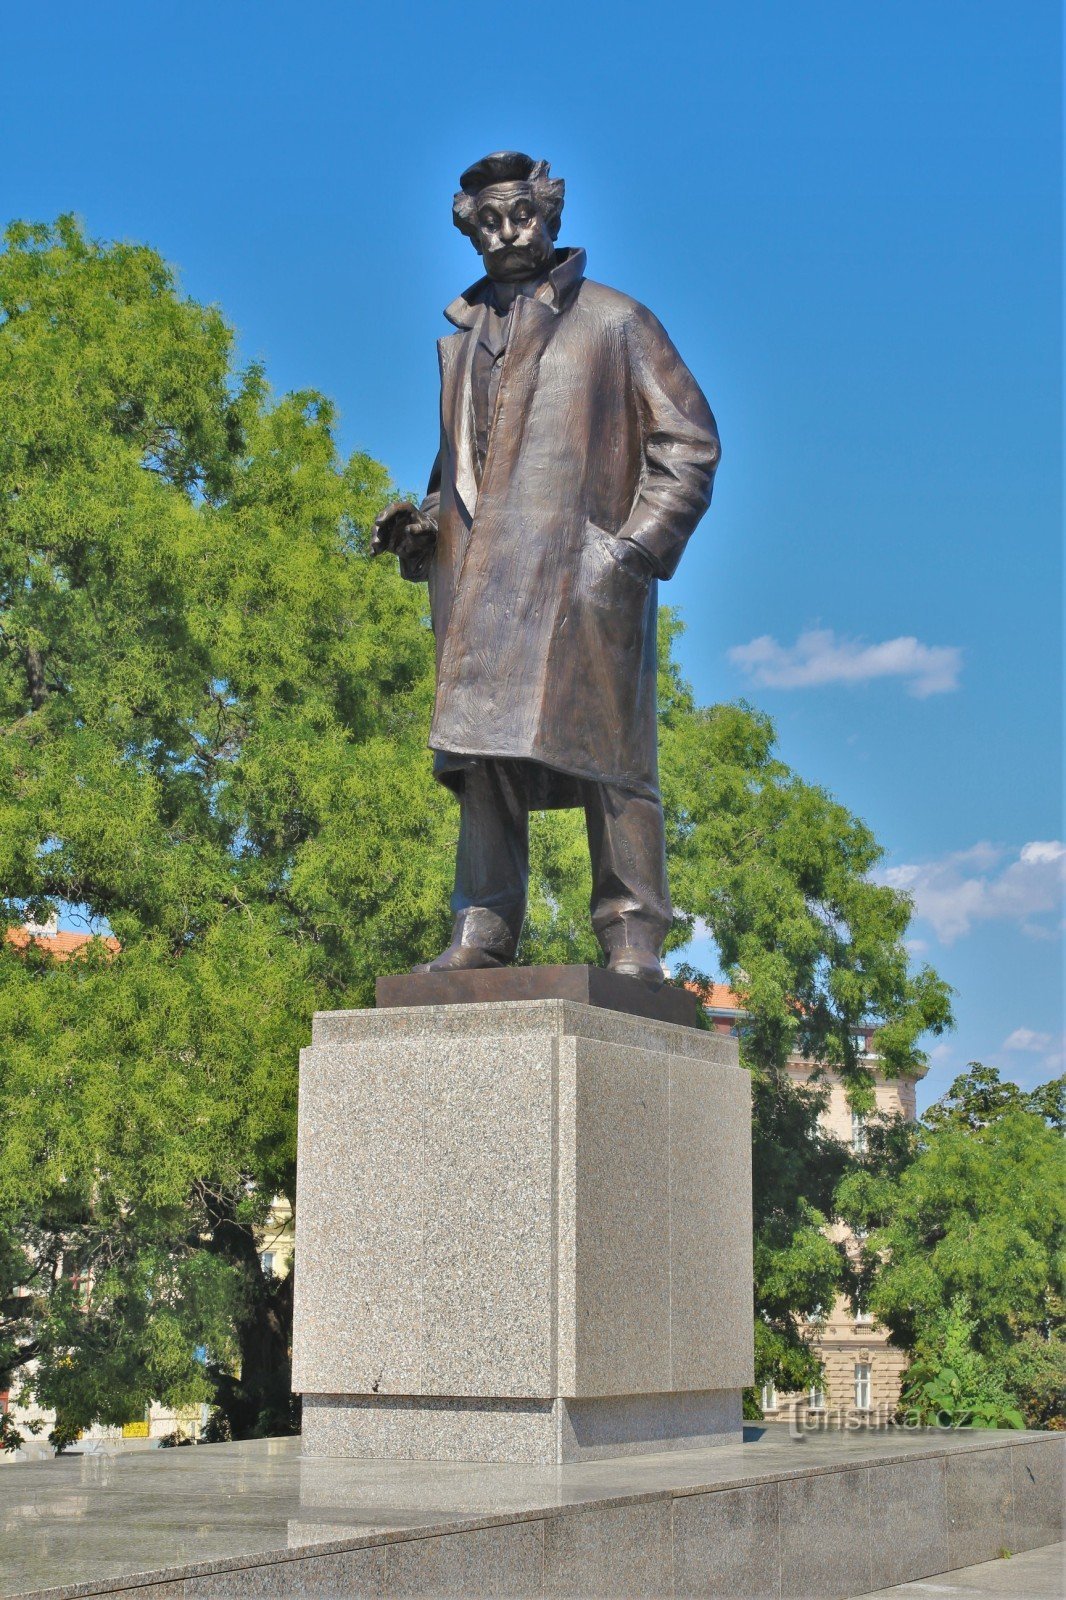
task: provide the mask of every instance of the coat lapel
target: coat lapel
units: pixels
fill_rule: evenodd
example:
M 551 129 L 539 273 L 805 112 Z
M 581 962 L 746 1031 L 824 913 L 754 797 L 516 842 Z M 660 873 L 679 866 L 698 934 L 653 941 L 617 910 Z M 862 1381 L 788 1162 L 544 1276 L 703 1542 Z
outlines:
M 478 495 L 475 461 L 475 433 L 472 390 L 472 368 L 479 327 L 485 316 L 484 308 L 480 307 L 473 325 L 461 333 L 443 338 L 438 346 L 440 356 L 443 434 L 452 455 L 455 494 L 461 514 L 468 528 L 472 523 Z
M 491 290 L 490 279 L 480 279 L 447 307 L 444 315 L 461 331 L 439 341 L 442 390 L 442 428 L 453 457 L 455 495 L 468 530 L 472 525 L 479 497 L 472 385 L 473 356 L 488 319 L 485 301 Z M 567 308 L 583 277 L 586 260 L 585 250 L 568 250 L 534 297 L 521 297 L 516 303 L 501 379 L 496 421 L 509 415 L 520 421 L 535 384 L 540 358 L 556 326 L 556 318 Z M 520 432 L 506 423 L 503 428 L 494 427 L 480 485 L 485 492 L 494 460 L 510 457 Z M 497 441 L 499 435 L 511 436 L 501 450 Z

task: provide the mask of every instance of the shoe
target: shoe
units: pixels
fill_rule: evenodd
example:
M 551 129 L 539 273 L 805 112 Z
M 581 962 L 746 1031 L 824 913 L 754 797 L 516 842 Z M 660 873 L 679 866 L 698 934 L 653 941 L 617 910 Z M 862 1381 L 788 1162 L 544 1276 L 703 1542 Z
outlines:
M 412 968 L 412 973 L 440 972 L 504 967 L 505 963 L 479 946 L 453 943 L 431 962 L 419 964 Z
M 609 952 L 607 970 L 626 977 L 637 978 L 655 991 L 661 988 L 666 979 L 660 960 L 653 950 L 632 946 L 619 946 Z

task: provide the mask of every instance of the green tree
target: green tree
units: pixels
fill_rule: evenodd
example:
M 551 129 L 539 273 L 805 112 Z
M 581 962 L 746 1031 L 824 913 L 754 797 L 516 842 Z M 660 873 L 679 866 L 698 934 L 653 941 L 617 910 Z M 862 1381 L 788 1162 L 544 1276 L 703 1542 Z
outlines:
M 951 1127 L 975 1130 L 985 1127 L 1010 1111 L 1032 1111 L 1061 1132 L 1066 1124 L 1066 1076 L 1062 1076 L 1027 1093 L 1011 1080 L 1002 1081 L 997 1069 L 972 1060 L 964 1074 L 956 1076 L 946 1094 L 925 1112 L 924 1123 L 930 1129 Z
M 98 1417 L 117 1422 L 139 1414 L 151 1396 L 172 1404 L 219 1395 L 235 1432 L 287 1426 L 291 1280 L 264 1276 L 255 1236 L 273 1194 L 293 1195 L 296 1058 L 315 1007 L 370 1001 L 374 973 L 406 964 L 446 926 L 446 862 L 455 820 L 430 779 L 423 751 L 433 657 L 418 594 L 365 555 L 365 529 L 389 488 L 386 472 L 365 457 L 338 460 L 329 403 L 313 393 L 272 399 L 258 370 L 234 371 L 232 334 L 219 313 L 181 297 L 165 263 L 143 246 L 96 245 L 67 217 L 53 227 L 12 226 L 0 262 L 0 872 L 6 923 L 65 904 L 117 935 L 122 951 L 113 960 L 101 946 L 66 964 L 0 948 L 0 1213 L 4 1236 L 0 1357 L 10 1369 L 36 1360 L 38 1398 L 56 1405 L 62 1438 Z M 206 1343 L 211 1371 L 191 1354 Z
M 973 1345 L 978 1323 L 968 1316 L 967 1300 L 959 1296 L 939 1311 L 923 1332 L 919 1347 L 903 1379 L 899 1410 L 910 1423 L 923 1426 L 997 1428 L 1002 1427 L 1023 1428 L 1026 1422 L 1015 1397 L 1007 1390 L 1002 1371 Z
M 1051 1398 L 1055 1379 L 1063 1372 L 1063 1250 L 1066 1215 L 1061 1136 L 1047 1121 L 1058 1115 L 1054 1084 L 1027 1095 L 1013 1085 L 1000 1083 L 994 1070 L 975 1063 L 925 1116 L 917 1135 L 914 1159 L 894 1173 L 852 1174 L 841 1180 L 837 1205 L 852 1225 L 867 1230 L 866 1257 L 870 1306 L 889 1329 L 894 1342 L 913 1356 L 904 1399 L 922 1413 L 938 1409 L 973 1412 L 974 1420 L 1026 1410 L 1032 1422 L 1047 1423 L 1056 1412 Z
M 892 1126 L 880 1133 L 872 1122 L 870 1149 L 859 1156 L 820 1130 L 818 1118 L 826 1103 L 823 1068 L 838 1074 L 856 1110 L 873 1111 L 873 1077 L 854 1044 L 860 1027 L 874 1026 L 881 1069 L 892 1076 L 922 1073 L 927 1062 L 919 1041 L 952 1025 L 949 991 L 929 966 L 911 971 L 904 939 L 912 908 L 906 897 L 870 878 L 883 852 L 869 829 L 821 787 L 806 782 L 777 757 L 771 720 L 745 704 L 700 708 L 670 659 L 661 674 L 663 784 L 669 819 L 672 885 L 687 936 L 698 917 L 714 937 L 726 976 L 746 1007 L 740 1058 L 753 1074 L 756 1386 L 769 1381 L 788 1391 L 816 1383 L 820 1369 L 808 1331 L 840 1293 L 856 1295 L 861 1287 L 842 1245 L 830 1242 L 824 1230 L 837 1214 L 835 1194 L 846 1173 L 898 1162 L 907 1138 Z M 809 1086 L 794 1083 L 785 1067 L 795 1050 L 820 1065 Z
M 375 975 L 404 968 L 446 939 L 456 806 L 432 780 L 425 742 L 434 685 L 424 592 L 366 554 L 366 528 L 391 489 L 384 469 L 364 456 L 338 457 L 329 402 L 313 392 L 274 398 L 257 368 L 235 369 L 232 333 L 219 312 L 182 297 L 167 265 L 145 246 L 96 244 L 68 217 L 51 227 L 14 224 L 0 257 L 0 888 L 7 925 L 66 906 L 118 938 L 118 953 L 97 942 L 71 961 L 0 946 L 0 1378 L 34 1363 L 37 1397 L 56 1407 L 61 1440 L 96 1418 L 120 1423 L 148 1402 L 217 1401 L 235 1435 L 291 1427 L 288 1354 L 292 1280 L 262 1273 L 256 1241 L 273 1195 L 294 1196 L 295 1067 L 314 1009 L 371 1003 Z M 851 1041 L 856 1024 L 874 1022 L 889 1071 L 918 1068 L 920 1035 L 950 1022 L 947 993 L 931 971 L 907 968 L 907 900 L 868 879 L 880 851 L 865 825 L 778 760 L 770 721 L 747 706 L 699 707 L 674 662 L 677 620 L 664 613 L 661 639 L 662 765 L 679 949 L 702 918 L 750 1012 L 741 1047 L 755 1086 L 759 1377 L 795 1382 L 814 1370 L 803 1320 L 848 1280 L 843 1256 L 822 1234 L 844 1155 L 817 1133 L 818 1092 L 794 1088 L 783 1067 L 793 1045 L 832 1063 L 864 1106 L 871 1086 Z M 536 820 L 525 960 L 595 959 L 587 915 L 588 863 L 579 816 L 560 812 Z

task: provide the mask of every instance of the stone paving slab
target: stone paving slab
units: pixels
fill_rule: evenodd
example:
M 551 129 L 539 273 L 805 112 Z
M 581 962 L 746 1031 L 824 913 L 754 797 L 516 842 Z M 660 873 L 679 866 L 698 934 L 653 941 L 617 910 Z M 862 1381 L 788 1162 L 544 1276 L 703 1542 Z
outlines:
M 888 1600 L 892 1597 L 925 1597 L 929 1600 L 949 1600 L 953 1596 L 1009 1596 L 1024 1600 L 1059 1600 L 1066 1590 L 1066 1545 L 1060 1543 L 1025 1552 L 1019 1555 L 948 1572 L 930 1579 L 903 1584 L 868 1596 L 863 1600 Z
M 991 1525 L 1013 1550 L 1061 1539 L 1057 1493 L 1064 1442 L 1063 1435 L 876 1432 L 813 1434 L 794 1440 L 766 1430 L 743 1445 L 556 1467 L 304 1459 L 297 1438 L 113 1456 L 9 1463 L 0 1468 L 0 1595 L 67 1600 L 103 1592 L 140 1595 L 142 1600 L 206 1600 L 207 1596 L 453 1594 L 799 1596 L 837 1600 L 949 1569 L 949 1548 L 977 1547 Z M 952 1479 L 969 1488 L 949 1494 Z M 892 1527 L 893 1541 L 874 1535 Z

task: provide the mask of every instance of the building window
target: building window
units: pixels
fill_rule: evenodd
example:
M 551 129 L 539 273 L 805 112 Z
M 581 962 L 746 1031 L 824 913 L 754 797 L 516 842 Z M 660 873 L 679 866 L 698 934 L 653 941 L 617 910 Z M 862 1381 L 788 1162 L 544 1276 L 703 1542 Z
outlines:
M 762 1389 L 761 1402 L 763 1411 L 772 1411 L 777 1409 L 777 1394 L 775 1385 L 772 1381 L 765 1384 Z
M 274 1272 L 275 1254 L 273 1251 L 265 1251 L 261 1253 L 260 1259 L 262 1268 L 264 1274 L 269 1276 Z
M 861 1300 L 856 1302 L 855 1311 L 855 1315 L 856 1323 L 863 1324 L 868 1324 L 872 1323 L 873 1319 L 868 1310 Z
M 825 1409 L 825 1398 L 824 1391 L 820 1388 L 816 1387 L 812 1387 L 809 1392 L 809 1409 L 817 1411 L 821 1411 Z
M 869 1363 L 856 1363 L 854 1369 L 854 1401 L 856 1409 L 869 1411 L 871 1402 L 871 1369 Z
M 860 1112 L 852 1111 L 852 1148 L 858 1153 L 864 1153 L 867 1148 L 867 1135 L 865 1118 Z

